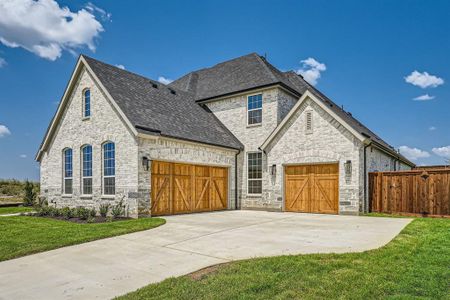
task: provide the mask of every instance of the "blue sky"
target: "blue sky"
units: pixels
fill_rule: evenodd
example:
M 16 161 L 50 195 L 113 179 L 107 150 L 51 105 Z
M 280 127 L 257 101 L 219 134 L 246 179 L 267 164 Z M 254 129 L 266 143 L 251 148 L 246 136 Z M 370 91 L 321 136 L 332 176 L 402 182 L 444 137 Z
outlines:
M 317 87 L 392 145 L 398 147 L 418 164 L 442 164 L 450 155 L 450 1 L 189 1 L 127 1 L 125 5 L 118 1 L 67 1 L 41 0 L 38 7 L 30 0 L 0 0 L 0 178 L 39 179 L 39 169 L 34 157 L 75 65 L 78 53 L 82 53 L 154 79 L 161 77 L 174 80 L 187 72 L 252 52 L 265 54 L 271 63 L 283 70 L 309 71 L 306 76 L 317 83 Z M 19 7 L 25 7 L 20 18 L 14 18 Z M 423 101 L 412 100 L 420 96 L 433 99 Z

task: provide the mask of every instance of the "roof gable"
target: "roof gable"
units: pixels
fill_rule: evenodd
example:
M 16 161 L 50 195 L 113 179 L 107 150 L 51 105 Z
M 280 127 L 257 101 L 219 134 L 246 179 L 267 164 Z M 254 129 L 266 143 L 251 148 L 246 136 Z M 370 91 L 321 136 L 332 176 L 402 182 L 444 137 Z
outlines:
M 218 64 L 212 67 L 192 72 L 172 82 L 169 86 L 180 89 L 193 94 L 195 100 L 199 101 L 260 87 L 277 84 L 281 84 L 296 93 L 295 88 L 285 75 L 273 66 L 264 58 L 255 53 L 253 53 L 224 62 Z
M 119 108 L 109 93 L 104 87 L 97 77 L 92 71 L 83 56 L 80 56 L 76 64 L 57 109 L 47 129 L 38 151 L 35 158 L 38 161 L 40 161 L 42 155 L 51 141 L 53 136 L 57 129 L 59 123 L 64 114 L 65 109 L 69 102 L 70 96 L 76 85 L 78 79 L 82 72 L 84 68 L 94 80 L 100 89 L 106 96 L 107 99 L 119 116 L 124 122 L 127 127 L 132 133 L 137 134 L 137 130 L 133 127 L 128 119 Z
M 85 56 L 85 60 L 115 101 L 137 131 L 143 133 L 170 137 L 235 149 L 240 149 L 242 145 L 218 120 L 212 113 L 206 110 L 194 101 L 192 94 L 169 87 L 161 83 Z

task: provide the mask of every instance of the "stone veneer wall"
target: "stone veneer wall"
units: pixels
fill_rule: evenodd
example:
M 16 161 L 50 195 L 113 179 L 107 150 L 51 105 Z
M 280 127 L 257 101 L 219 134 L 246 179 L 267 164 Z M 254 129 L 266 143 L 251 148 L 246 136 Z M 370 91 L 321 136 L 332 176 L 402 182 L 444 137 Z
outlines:
M 283 191 L 284 165 L 289 164 L 318 163 L 339 163 L 339 210 L 341 214 L 358 214 L 363 196 L 361 180 L 362 168 L 361 154 L 362 144 L 356 137 L 324 110 L 308 98 L 299 108 L 279 133 L 266 150 L 268 167 L 275 164 L 277 169 L 275 177 L 266 172 L 264 176 L 264 189 L 262 199 L 252 204 L 262 206 L 274 206 L 279 209 L 283 209 Z M 312 133 L 307 133 L 305 126 L 306 111 L 312 112 L 312 120 L 313 128 Z M 350 176 L 346 177 L 344 163 L 348 160 L 352 161 L 352 171 Z
M 137 217 L 137 200 L 134 196 L 138 188 L 138 175 L 136 171 L 138 167 L 138 145 L 133 135 L 124 124 L 121 119 L 87 71 L 83 70 L 76 83 L 55 134 L 47 150 L 43 155 L 40 164 L 41 196 L 46 198 L 50 205 L 61 207 L 68 206 L 72 207 L 81 206 L 98 208 L 100 204 L 106 202 L 114 204 L 122 200 L 127 207 L 127 212 L 129 216 Z M 110 196 L 102 196 L 102 144 L 106 141 L 111 141 L 115 143 L 116 166 L 116 195 Z M 93 195 L 81 196 L 81 147 L 87 144 L 93 145 Z M 66 148 L 73 148 L 73 195 L 62 195 L 63 160 L 62 151 Z M 91 117 L 87 119 L 82 118 L 82 93 L 85 88 L 91 88 Z
M 228 209 L 235 209 L 235 155 L 237 151 L 196 143 L 184 142 L 181 140 L 177 140 L 162 138 L 157 139 L 147 138 L 139 138 L 139 159 L 145 156 L 152 160 L 159 160 L 195 164 L 228 167 L 229 171 Z M 150 194 L 151 196 L 151 164 L 148 172 L 140 163 L 139 168 L 139 188 L 138 205 L 140 214 L 149 214 L 151 205 Z
M 264 90 L 250 92 L 247 94 L 234 96 L 224 99 L 214 101 L 207 103 L 208 107 L 218 118 L 241 142 L 245 147 L 244 151 L 239 154 L 238 161 L 240 172 L 239 184 L 240 208 L 278 208 L 277 204 L 272 202 L 271 205 L 261 205 L 260 201 L 262 197 L 260 196 L 247 195 L 247 161 L 246 157 L 248 152 L 260 151 L 258 149 L 287 113 L 296 104 L 297 98 L 290 95 L 278 88 L 273 88 Z M 263 94 L 262 123 L 257 125 L 247 125 L 247 96 L 261 93 Z M 263 157 L 263 168 L 266 165 Z

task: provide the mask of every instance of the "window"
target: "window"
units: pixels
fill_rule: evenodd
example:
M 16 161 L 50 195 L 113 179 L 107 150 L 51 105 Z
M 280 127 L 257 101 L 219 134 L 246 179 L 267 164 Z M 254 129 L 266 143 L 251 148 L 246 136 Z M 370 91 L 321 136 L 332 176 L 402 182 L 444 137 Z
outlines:
M 92 194 L 92 147 L 91 145 L 87 145 L 82 148 L 82 194 L 84 195 L 88 195 Z
M 307 134 L 312 133 L 313 129 L 312 120 L 312 113 L 313 112 L 309 111 L 307 112 L 306 113 L 306 132 Z
M 247 159 L 248 183 L 248 194 L 262 194 L 262 152 L 253 152 L 247 154 L 248 160 Z
M 72 158 L 72 153 L 73 155 L 72 149 L 68 148 L 63 151 L 64 170 L 63 171 L 63 190 L 64 194 L 72 194 L 72 178 L 73 174 L 72 163 L 73 163 Z
M 108 142 L 103 145 L 103 191 L 104 195 L 115 195 L 115 144 L 112 142 Z
M 83 117 L 90 117 L 91 115 L 90 95 L 90 90 L 88 89 L 84 91 L 83 98 Z
M 260 94 L 256 95 L 248 96 L 248 125 L 256 124 L 260 124 L 262 121 L 262 94 Z

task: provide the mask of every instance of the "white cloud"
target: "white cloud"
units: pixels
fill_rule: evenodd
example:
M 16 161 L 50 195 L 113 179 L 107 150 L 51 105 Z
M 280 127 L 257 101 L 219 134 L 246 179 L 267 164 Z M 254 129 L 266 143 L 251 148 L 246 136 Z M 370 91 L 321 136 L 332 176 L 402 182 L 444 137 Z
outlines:
M 445 147 L 433 148 L 432 151 L 433 153 L 439 156 L 447 158 L 450 158 L 450 146 L 443 146 Z
M 431 100 L 435 98 L 435 96 L 430 96 L 429 94 L 426 94 L 413 98 L 414 101 L 427 101 Z
M 1 68 L 5 66 L 6 66 L 7 62 L 6 64 L 6 60 L 0 57 L 0 68 Z
M 158 79 L 159 82 L 167 85 L 168 84 L 169 84 L 174 81 L 171 79 L 166 78 L 162 76 L 161 75 Z
M 21 158 L 27 158 L 27 155 L 26 154 L 22 154 L 18 156 Z
M 430 157 L 430 155 L 427 151 L 421 150 L 417 148 L 411 148 L 407 146 L 400 146 L 399 149 L 401 154 L 405 155 L 408 159 L 415 160 L 419 159 L 420 158 L 425 158 Z
M 102 20 L 107 21 L 105 20 L 110 20 L 112 15 L 110 15 L 112 14 L 105 11 L 105 10 L 98 7 L 92 3 L 90 2 L 89 1 L 85 7 L 87 10 L 93 14 L 96 13 L 98 13 L 102 19 Z
M 120 64 L 119 64 L 115 65 L 115 66 L 120 69 L 125 70 L 125 66 Z
M 325 71 L 326 69 L 326 65 L 322 63 L 319 62 L 313 58 L 310 57 L 306 59 L 301 61 L 303 65 L 301 69 L 297 70 L 297 73 L 302 75 L 307 82 L 313 85 L 316 85 L 318 80 L 321 76 L 321 72 Z
M 425 72 L 421 73 L 415 70 L 411 74 L 406 77 L 405 76 L 405 81 L 413 85 L 421 87 L 421 88 L 436 87 L 445 83 L 443 79 Z
M 0 138 L 11 134 L 10 130 L 5 125 L 1 125 L 0 123 Z
M 427 129 L 429 129 L 429 131 L 435 131 L 437 128 L 435 126 L 431 126 Z
M 105 30 L 94 14 L 96 10 L 87 7 L 73 13 L 68 7 L 60 7 L 58 3 L 54 0 L 0 0 L 0 42 L 6 46 L 14 48 L 21 47 L 39 56 L 53 61 L 60 57 L 64 49 L 71 52 L 80 47 L 87 46 L 91 51 L 95 51 L 94 39 L 98 37 L 101 32 Z

